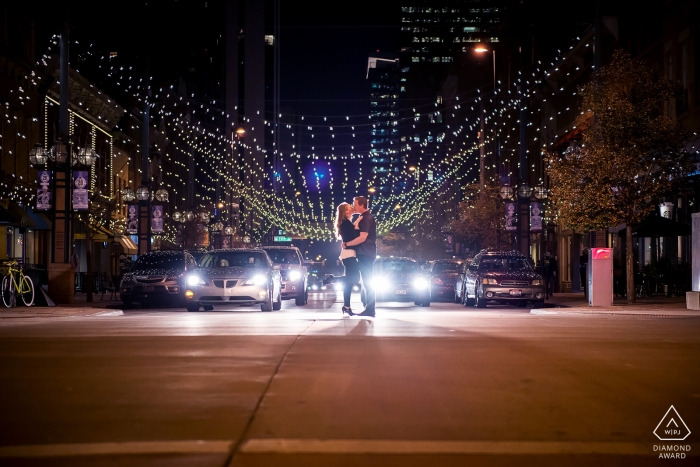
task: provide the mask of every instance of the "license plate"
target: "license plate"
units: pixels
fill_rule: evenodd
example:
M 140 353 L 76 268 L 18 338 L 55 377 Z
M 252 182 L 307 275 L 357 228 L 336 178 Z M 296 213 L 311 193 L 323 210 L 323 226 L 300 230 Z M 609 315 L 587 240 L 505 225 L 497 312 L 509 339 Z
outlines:
M 406 290 L 402 289 L 398 289 L 400 290 L 396 290 L 396 294 L 404 294 L 404 295 L 406 294 Z
M 509 292 L 510 295 L 513 296 L 521 296 L 522 294 L 522 290 L 518 289 L 511 289 Z
M 154 287 L 152 286 L 144 286 L 143 288 L 143 292 L 147 293 L 148 292 L 154 292 Z

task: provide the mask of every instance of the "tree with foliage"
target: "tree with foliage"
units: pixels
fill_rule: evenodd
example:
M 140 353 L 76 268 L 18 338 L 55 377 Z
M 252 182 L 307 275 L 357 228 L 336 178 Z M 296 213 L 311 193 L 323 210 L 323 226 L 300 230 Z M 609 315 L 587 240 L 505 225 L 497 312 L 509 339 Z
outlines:
M 625 51 L 615 51 L 611 64 L 601 70 L 600 79 L 589 83 L 578 90 L 583 99 L 577 126 L 583 127 L 581 144 L 572 144 L 563 154 L 549 153 L 547 172 L 550 178 L 552 206 L 563 224 L 579 232 L 607 228 L 626 223 L 626 283 L 628 303 L 634 303 L 634 253 L 632 247 L 632 231 L 655 207 L 665 194 L 673 191 L 690 169 L 689 156 L 684 149 L 690 134 L 663 113 L 664 103 L 676 97 L 678 87 L 665 78 L 654 81 L 644 63 L 634 62 Z
M 499 188 L 495 185 L 487 185 L 484 189 L 478 185 L 468 185 L 465 191 L 465 199 L 459 205 L 458 219 L 451 223 L 451 229 L 471 252 L 487 248 L 510 248 L 511 244 L 510 234 L 506 231 L 505 218 L 505 205 L 500 197 Z

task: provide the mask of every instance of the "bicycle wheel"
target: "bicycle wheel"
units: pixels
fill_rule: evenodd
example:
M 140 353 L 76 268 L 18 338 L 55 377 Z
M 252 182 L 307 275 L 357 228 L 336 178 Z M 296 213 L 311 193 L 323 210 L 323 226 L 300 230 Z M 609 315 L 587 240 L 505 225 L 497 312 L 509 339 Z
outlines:
M 26 276 L 22 276 L 19 286 L 20 286 L 19 291 L 18 291 L 21 297 L 24 304 L 28 307 L 33 305 L 34 298 L 35 292 L 33 282 L 30 277 Z
M 12 288 L 12 279 L 10 274 L 6 274 L 8 275 L 3 276 L 2 281 L 0 286 L 0 290 L 2 297 L 3 304 L 8 308 L 11 308 L 15 306 L 15 297 L 14 292 Z

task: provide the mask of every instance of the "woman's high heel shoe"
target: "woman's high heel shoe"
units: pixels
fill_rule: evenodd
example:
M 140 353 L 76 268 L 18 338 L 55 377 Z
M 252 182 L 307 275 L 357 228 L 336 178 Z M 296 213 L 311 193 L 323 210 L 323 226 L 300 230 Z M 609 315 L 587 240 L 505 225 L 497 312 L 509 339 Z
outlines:
M 354 314 L 351 309 L 352 308 L 348 306 L 344 306 L 343 305 L 342 310 L 344 314 L 346 313 L 350 316 L 354 316 Z

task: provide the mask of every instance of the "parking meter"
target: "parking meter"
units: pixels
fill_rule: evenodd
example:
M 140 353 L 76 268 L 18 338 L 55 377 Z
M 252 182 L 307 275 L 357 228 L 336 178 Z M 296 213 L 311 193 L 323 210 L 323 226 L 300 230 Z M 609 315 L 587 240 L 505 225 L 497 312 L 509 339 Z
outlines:
M 613 248 L 590 248 L 587 275 L 588 296 L 589 306 L 611 306 L 613 302 Z

